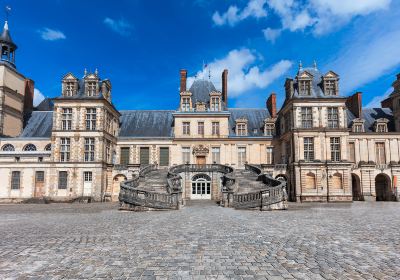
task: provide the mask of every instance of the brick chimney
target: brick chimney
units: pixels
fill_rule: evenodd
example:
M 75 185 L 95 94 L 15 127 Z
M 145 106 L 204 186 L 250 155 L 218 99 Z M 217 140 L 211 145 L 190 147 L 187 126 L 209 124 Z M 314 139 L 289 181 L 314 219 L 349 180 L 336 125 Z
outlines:
M 272 92 L 266 102 L 266 106 L 270 114 L 271 118 L 276 118 L 277 113 L 276 104 L 276 94 L 273 92 Z
M 228 107 L 228 70 L 226 69 L 224 69 L 222 73 L 222 96 L 223 100 L 225 103 L 226 107 Z
M 362 93 L 360 92 L 356 92 L 355 94 L 347 98 L 346 103 L 345 103 L 347 107 L 353 114 L 356 118 L 360 118 L 361 117 L 362 105 Z
M 180 92 L 182 92 L 186 91 L 187 75 L 187 70 L 183 69 L 181 69 L 180 72 Z
M 30 79 L 25 79 L 24 99 L 23 114 L 24 119 L 23 121 L 23 125 L 25 128 L 26 122 L 29 118 L 30 117 L 33 110 L 34 89 L 34 81 Z

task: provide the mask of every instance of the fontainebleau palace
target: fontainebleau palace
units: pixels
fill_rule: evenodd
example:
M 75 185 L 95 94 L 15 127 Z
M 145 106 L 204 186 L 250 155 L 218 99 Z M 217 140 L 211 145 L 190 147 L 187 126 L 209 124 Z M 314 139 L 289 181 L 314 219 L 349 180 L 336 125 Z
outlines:
M 0 70 L 0 156 L 0 202 L 16 202 L 42 197 L 62 201 L 88 197 L 96 201 L 117 200 L 121 182 L 128 180 L 143 166 L 155 163 L 161 169 L 186 164 L 196 165 L 219 164 L 239 170 L 249 163 L 262 169 L 264 173 L 287 182 L 287 194 L 290 201 L 335 201 L 374 200 L 381 201 L 398 200 L 398 193 L 400 170 L 400 74 L 393 84 L 394 91 L 382 103 L 382 108 L 362 108 L 360 91 L 349 97 L 341 96 L 339 76 L 334 72 L 321 73 L 316 66 L 304 68 L 300 65 L 296 77 L 285 79 L 285 101 L 279 111 L 276 107 L 276 95 L 271 93 L 265 104 L 261 104 L 259 109 L 228 108 L 228 69 L 222 72 L 222 88 L 218 90 L 210 80 L 196 79 L 193 84 L 187 85 L 187 70 L 180 70 L 180 92 L 173 93 L 180 100 L 179 107 L 171 110 L 131 110 L 117 111 L 112 102 L 112 86 L 109 80 L 101 78 L 97 70 L 93 73 L 84 72 L 82 79 L 69 72 L 61 79 L 62 91 L 58 97 L 45 100 L 33 108 L 34 82 L 17 71 L 15 56 L 17 45 L 12 41 L 7 21 L 0 38 L 1 55 Z M 218 199 L 217 190 L 198 190 L 194 185 L 193 192 L 189 190 L 183 198 Z M 192 180 L 205 179 L 195 175 Z M 219 184 L 213 184 L 211 188 L 218 188 Z

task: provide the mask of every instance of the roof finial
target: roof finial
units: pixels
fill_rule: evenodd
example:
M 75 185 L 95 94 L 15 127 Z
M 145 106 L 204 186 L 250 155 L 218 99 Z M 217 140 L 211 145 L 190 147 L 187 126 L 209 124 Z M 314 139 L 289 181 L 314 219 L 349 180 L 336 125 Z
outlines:
M 87 69 L 85 67 L 84 72 L 84 76 L 88 75 L 87 74 Z
M 11 11 L 11 7 L 7 5 L 5 8 L 5 13 L 6 19 L 4 29 L 8 29 L 8 23 L 9 15 Z
M 210 81 L 211 79 L 211 69 L 209 67 L 208 71 L 209 69 L 209 75 L 208 76 Z
M 317 63 L 315 59 L 314 62 L 314 70 L 317 70 Z
M 96 67 L 95 71 L 95 75 L 98 75 L 98 69 Z
M 299 64 L 299 71 L 303 70 L 302 69 L 302 63 L 300 59 Z

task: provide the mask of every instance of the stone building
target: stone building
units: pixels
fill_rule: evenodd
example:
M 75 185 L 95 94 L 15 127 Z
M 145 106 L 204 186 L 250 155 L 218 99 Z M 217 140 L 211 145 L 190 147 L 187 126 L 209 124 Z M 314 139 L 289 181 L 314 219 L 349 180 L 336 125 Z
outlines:
M 0 187 L 0 201 L 17 201 L 44 197 L 54 200 L 70 200 L 89 197 L 95 200 L 117 200 L 121 182 L 128 180 L 142 167 L 155 163 L 162 170 L 175 166 L 221 164 L 236 170 L 243 170 L 247 162 L 257 166 L 272 177 L 287 181 L 287 191 L 291 201 L 395 200 L 397 196 L 397 177 L 400 173 L 400 74 L 393 85 L 394 90 L 390 97 L 382 102 L 383 108 L 361 108 L 361 92 L 347 98 L 341 95 L 339 77 L 335 72 L 320 73 L 317 67 L 304 68 L 300 65 L 296 76 L 285 83 L 286 98 L 281 109 L 277 110 L 275 93 L 269 96 L 263 108 L 249 109 L 229 108 L 228 103 L 228 70 L 224 70 L 221 77 L 222 88 L 218 90 L 210 80 L 196 79 L 191 85 L 187 85 L 187 70 L 180 70 L 179 107 L 168 110 L 117 110 L 112 103 L 112 86 L 109 80 L 101 79 L 97 69 L 93 74 L 86 71 L 81 79 L 69 72 L 61 79 L 62 91 L 58 97 L 44 100 L 36 109 L 32 105 L 34 84 L 17 71 L 15 59 L 16 44 L 12 40 L 6 22 L 0 41 L 2 52 L 0 67 L 0 177 L 5 180 Z M 182 178 L 184 187 L 183 199 L 221 199 L 221 185 L 213 172 L 198 172 L 194 170 Z M 167 174 L 160 170 L 160 176 Z

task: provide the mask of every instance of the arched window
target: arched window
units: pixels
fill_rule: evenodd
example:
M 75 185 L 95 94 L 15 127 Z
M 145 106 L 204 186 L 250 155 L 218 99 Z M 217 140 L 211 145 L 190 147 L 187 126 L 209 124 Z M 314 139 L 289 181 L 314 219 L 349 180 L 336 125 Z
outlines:
M 52 147 L 51 144 L 47 144 L 44 149 L 46 151 L 51 151 Z
M 31 144 L 27 144 L 23 149 L 25 151 L 35 151 L 37 150 L 35 145 Z
M 305 189 L 316 189 L 316 181 L 315 174 L 311 172 L 310 172 L 306 174 L 305 179 Z
M 204 174 L 198 174 L 192 177 L 192 190 L 191 199 L 211 199 L 211 179 L 208 175 Z
M 339 173 L 335 173 L 332 178 L 332 188 L 337 189 L 341 189 L 343 188 L 342 175 Z
M 2 151 L 15 151 L 15 149 L 13 145 L 11 144 L 6 144 L 2 147 Z

